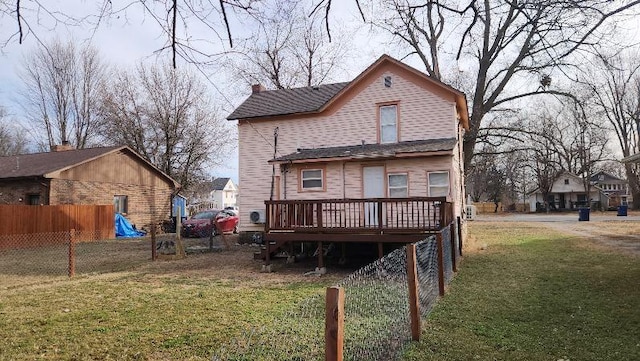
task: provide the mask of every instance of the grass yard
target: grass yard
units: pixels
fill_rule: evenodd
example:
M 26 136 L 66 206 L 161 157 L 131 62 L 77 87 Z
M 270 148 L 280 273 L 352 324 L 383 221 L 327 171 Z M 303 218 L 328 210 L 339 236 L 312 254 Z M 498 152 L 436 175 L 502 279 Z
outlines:
M 640 258 L 598 246 L 590 247 L 592 241 L 562 235 L 539 224 L 476 222 L 469 225 L 474 239 L 446 297 L 440 301 L 424 325 L 421 341 L 412 345 L 406 355 L 407 360 L 640 360 Z
M 81 276 L 71 280 L 52 280 L 24 287 L 6 286 L 0 277 L 0 360 L 32 360 L 36 359 L 67 360 L 209 360 L 216 349 L 251 328 L 267 324 L 288 311 L 299 301 L 318 293 L 344 275 L 340 274 L 322 278 L 302 276 L 303 266 L 294 265 L 270 274 L 259 273 L 260 263 L 252 260 L 252 247 L 235 247 L 233 251 L 193 255 L 182 261 L 148 263 L 134 271 L 97 275 Z M 34 283 L 34 275 L 29 275 L 29 281 Z
M 279 323 L 298 308 L 297 304 L 313 295 L 321 304 L 325 287 L 342 279 L 349 272 L 332 269 L 323 278 L 301 276 L 316 264 L 276 265 L 275 274 L 259 273 L 260 262 L 252 260 L 253 247 L 235 245 L 232 250 L 191 255 L 185 260 L 166 262 L 144 262 L 127 271 L 96 274 L 83 274 L 71 280 L 48 273 L 0 273 L 0 360 L 209 360 L 217 349 L 235 339 L 246 337 L 247 330 Z M 464 260 L 445 297 L 441 299 L 423 326 L 422 341 L 410 345 L 404 360 L 640 360 L 640 258 L 576 235 L 567 236 L 535 223 L 471 222 L 470 229 L 473 240 L 467 244 Z M 299 320 L 286 318 L 291 334 L 275 335 L 272 339 L 282 340 L 283 348 L 300 346 L 297 354 L 289 351 L 261 357 L 243 356 L 242 360 L 307 360 L 310 352 L 317 356 L 321 351 L 315 343 L 305 341 L 316 333 Z M 612 234 L 624 235 L 617 223 Z M 371 321 L 364 315 L 362 322 L 383 321 L 383 316 Z M 369 335 L 371 348 L 376 345 L 375 335 Z M 5 261 L 7 267 L 14 269 L 19 265 Z M 371 302 L 381 309 L 380 302 Z

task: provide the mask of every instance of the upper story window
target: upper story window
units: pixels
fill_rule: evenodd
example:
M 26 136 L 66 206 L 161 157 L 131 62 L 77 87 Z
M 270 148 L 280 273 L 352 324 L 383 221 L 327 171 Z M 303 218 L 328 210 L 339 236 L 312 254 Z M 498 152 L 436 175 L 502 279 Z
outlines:
M 30 205 L 40 205 L 41 203 L 41 198 L 40 194 L 28 194 L 27 197 L 27 204 Z
M 307 190 L 324 190 L 324 186 L 325 182 L 324 179 L 324 169 L 319 168 L 317 169 L 302 169 L 300 172 L 300 190 L 304 191 Z
M 404 198 L 408 197 L 408 177 L 406 173 L 400 174 L 388 174 L 388 193 L 390 198 Z
M 441 171 L 439 172 L 428 172 L 428 197 L 445 197 L 449 195 L 449 171 Z
M 114 209 L 116 213 L 120 213 L 124 214 L 128 213 L 128 196 L 124 195 L 115 195 L 114 198 Z
M 565 185 L 569 185 L 569 179 L 565 179 L 564 182 Z
M 398 141 L 398 111 L 397 104 L 392 104 L 390 105 L 383 105 L 379 107 L 379 121 L 380 143 L 393 143 Z

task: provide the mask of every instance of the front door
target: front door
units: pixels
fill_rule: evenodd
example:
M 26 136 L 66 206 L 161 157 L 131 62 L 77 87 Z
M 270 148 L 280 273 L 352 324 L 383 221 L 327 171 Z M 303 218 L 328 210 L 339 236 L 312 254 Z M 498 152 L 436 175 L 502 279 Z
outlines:
M 363 168 L 363 198 L 381 198 L 385 197 L 385 185 L 384 178 L 385 170 L 384 166 L 368 166 Z M 379 211 L 377 202 L 365 202 L 364 211 L 364 220 L 365 226 L 378 226 L 378 213 Z

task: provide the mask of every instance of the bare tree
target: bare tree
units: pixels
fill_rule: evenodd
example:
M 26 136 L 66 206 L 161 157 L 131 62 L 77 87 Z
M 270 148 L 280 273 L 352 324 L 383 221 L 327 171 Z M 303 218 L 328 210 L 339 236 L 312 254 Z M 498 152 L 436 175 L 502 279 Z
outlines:
M 55 41 L 47 45 L 42 45 L 29 54 L 24 63 L 21 75 L 24 85 L 21 95 L 21 104 L 35 128 L 41 130 L 38 141 L 43 148 L 68 142 L 77 148 L 89 146 L 97 131 L 96 103 L 100 89 L 107 73 L 106 65 L 100 58 L 96 49 L 89 46 L 78 48 L 71 42 Z
M 15 122 L 11 122 L 7 113 L 4 107 L 0 106 L 0 156 L 6 156 L 18 154 L 22 154 L 27 152 L 27 142 L 23 131 L 14 127 Z
M 321 18 L 317 15 L 307 16 L 308 12 L 300 2 L 279 2 L 270 7 L 266 7 L 258 21 L 258 28 L 247 40 L 239 44 L 234 51 L 230 53 L 230 63 L 237 76 L 245 82 L 263 84 L 270 88 L 281 89 L 296 87 L 317 85 L 325 82 L 333 77 L 343 58 L 348 55 L 347 42 L 342 37 L 331 43 L 322 34 Z
M 640 62 L 638 58 L 638 47 L 613 55 L 598 54 L 592 67 L 580 81 L 593 95 L 592 104 L 613 129 L 619 146 L 622 151 L 623 157 L 627 157 L 640 151 Z M 625 171 L 634 201 L 633 207 L 640 210 L 640 170 L 636 164 L 625 164 Z
M 205 86 L 191 73 L 185 70 L 175 69 L 168 65 L 148 67 L 140 64 L 136 72 L 122 72 L 116 75 L 104 94 L 101 109 L 104 134 L 108 143 L 128 145 L 164 172 L 178 181 L 185 189 L 205 175 L 207 167 L 219 164 L 235 142 L 232 131 L 218 115 L 216 109 L 208 98 Z
M 550 73 L 556 69 L 562 70 L 573 63 L 575 54 L 605 41 L 610 29 L 608 20 L 629 10 L 638 5 L 640 1 L 613 1 L 601 0 L 559 1 L 546 0 L 504 1 L 471 0 L 461 5 L 456 1 L 438 0 L 415 1 L 407 0 L 371 0 L 382 5 L 385 13 L 378 6 L 374 24 L 384 29 L 407 46 L 409 55 L 415 55 L 422 61 L 428 74 L 440 79 L 444 77 L 443 67 L 447 64 L 458 64 L 472 68 L 475 80 L 471 91 L 471 110 L 470 129 L 464 140 L 465 164 L 469 165 L 486 115 L 493 111 L 507 107 L 513 101 L 534 95 L 545 94 L 571 95 L 550 87 Z

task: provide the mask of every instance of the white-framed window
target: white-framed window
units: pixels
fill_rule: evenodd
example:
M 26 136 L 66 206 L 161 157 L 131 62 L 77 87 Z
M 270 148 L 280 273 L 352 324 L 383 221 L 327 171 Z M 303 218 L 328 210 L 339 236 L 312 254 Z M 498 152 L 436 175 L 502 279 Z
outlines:
M 320 190 L 324 189 L 324 173 L 323 169 L 319 168 L 320 169 L 302 169 L 300 173 L 301 185 L 301 190 Z
M 428 180 L 428 196 L 433 197 L 445 197 L 449 195 L 449 171 L 439 171 L 435 172 L 427 172 Z
M 114 208 L 116 213 L 119 213 L 124 214 L 128 213 L 128 196 L 126 195 L 114 195 Z
M 392 104 L 390 105 L 383 105 L 379 107 L 380 131 L 380 143 L 393 143 L 398 141 L 398 136 L 397 132 L 398 128 L 398 123 L 397 104 Z
M 388 193 L 390 198 L 404 198 L 408 197 L 408 175 L 405 173 L 393 173 L 388 175 Z

